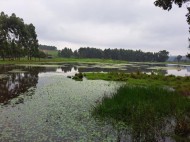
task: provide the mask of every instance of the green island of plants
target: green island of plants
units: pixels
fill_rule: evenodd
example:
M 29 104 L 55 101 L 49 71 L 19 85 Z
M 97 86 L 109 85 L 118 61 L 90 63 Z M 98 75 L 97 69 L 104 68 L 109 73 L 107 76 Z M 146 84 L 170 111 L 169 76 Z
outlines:
M 84 74 L 87 79 L 94 80 L 98 80 L 117 81 L 123 81 L 127 83 L 125 84 L 132 85 L 136 85 L 145 86 L 149 85 L 154 86 L 159 86 L 168 88 L 173 89 L 183 95 L 188 96 L 190 95 L 190 76 L 185 76 L 185 77 L 170 75 L 166 76 L 158 73 L 157 74 L 152 72 L 153 73 L 149 74 L 139 72 L 133 73 L 115 72 L 111 72 L 107 73 L 86 73 Z

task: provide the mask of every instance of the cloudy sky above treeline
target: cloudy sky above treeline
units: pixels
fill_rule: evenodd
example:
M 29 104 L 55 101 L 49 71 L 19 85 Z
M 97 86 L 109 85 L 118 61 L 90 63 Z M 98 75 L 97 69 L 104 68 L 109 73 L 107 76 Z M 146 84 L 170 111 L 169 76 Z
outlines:
M 77 0 L 1 0 L 0 5 L 0 10 L 5 12 L 6 14 L 10 15 L 14 13 L 19 17 L 23 18 L 25 23 L 33 23 L 36 28 L 36 30 L 40 44 L 52 45 L 56 46 L 60 49 L 66 47 L 71 48 L 74 50 L 83 47 L 92 47 L 104 49 L 107 48 L 120 48 L 138 50 L 156 52 L 162 50 L 166 50 L 170 52 L 170 55 L 185 55 L 190 51 L 188 48 L 188 36 L 189 38 L 188 26 L 185 15 L 187 14 L 186 6 L 179 8 L 175 5 L 172 10 L 168 12 L 154 6 L 154 0 Z

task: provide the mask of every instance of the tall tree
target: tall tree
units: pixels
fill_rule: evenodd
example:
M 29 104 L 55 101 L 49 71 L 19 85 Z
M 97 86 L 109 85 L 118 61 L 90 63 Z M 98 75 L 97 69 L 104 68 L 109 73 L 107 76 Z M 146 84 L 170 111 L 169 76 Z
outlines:
M 70 58 L 73 54 L 72 50 L 66 47 L 65 48 L 58 52 L 60 57 Z
M 190 0 L 156 0 L 154 3 L 156 6 L 161 7 L 165 10 L 171 10 L 172 9 L 172 5 L 175 4 L 179 6 L 180 7 L 182 7 L 182 5 L 190 1 Z
M 157 60 L 158 62 L 162 62 L 166 61 L 169 57 L 169 52 L 165 50 L 161 51 L 160 50 L 157 54 Z
M 20 57 L 25 55 L 26 54 L 28 55 L 28 59 L 32 59 L 30 58 L 33 57 L 37 56 L 38 52 L 38 44 L 37 35 L 35 31 L 35 28 L 32 23 L 28 25 L 24 23 L 23 19 L 20 18 L 15 15 L 14 13 L 10 16 L 7 15 L 3 12 L 1 12 L 0 17 L 0 54 L 4 61 L 5 57 L 7 57 L 15 59 L 17 58 L 20 59 Z
M 8 20 L 8 15 L 7 15 L 3 12 L 1 12 L 0 17 L 0 52 L 1 56 L 3 59 L 3 61 L 6 55 L 6 50 L 8 46 L 7 37 L 8 30 L 7 26 Z
M 178 62 L 182 59 L 182 56 L 180 55 L 179 54 L 176 58 Z
M 28 58 L 30 61 L 32 57 L 36 57 L 39 50 L 38 49 L 38 44 L 37 35 L 35 31 L 35 26 L 34 28 L 33 24 L 29 24 L 28 26 L 27 24 L 25 25 L 26 31 L 27 33 L 25 37 L 26 39 L 26 50 L 28 57 Z
M 190 6 L 189 8 L 188 4 L 190 1 L 190 0 L 157 0 L 154 2 L 155 6 L 157 6 L 163 8 L 164 10 L 168 10 L 168 11 L 172 9 L 173 4 L 175 4 L 179 6 L 181 9 L 182 5 L 187 4 L 187 11 L 188 11 L 186 15 L 187 19 L 187 22 L 190 26 Z M 189 54 L 186 56 L 190 58 L 190 54 Z M 189 31 L 190 33 L 190 29 L 189 27 Z M 189 41 L 190 43 L 190 38 Z M 189 47 L 190 49 L 190 46 Z

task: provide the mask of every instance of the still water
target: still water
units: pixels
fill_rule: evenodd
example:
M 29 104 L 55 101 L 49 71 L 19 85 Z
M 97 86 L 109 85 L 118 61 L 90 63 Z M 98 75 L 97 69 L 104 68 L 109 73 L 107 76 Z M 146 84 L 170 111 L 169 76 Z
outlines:
M 17 66 L 13 65 L 1 65 L 0 68 L 0 141 L 4 142 L 9 141 L 19 142 L 22 141 L 36 141 L 40 142 L 53 141 L 99 141 L 124 141 L 131 141 L 130 135 L 125 134 L 121 135 L 113 126 L 104 122 L 100 122 L 91 117 L 90 112 L 93 107 L 105 94 L 110 94 L 116 91 L 117 89 L 123 83 L 102 81 L 94 81 L 86 80 L 79 82 L 67 78 L 67 76 L 73 75 L 78 72 L 98 72 L 119 71 L 132 72 L 140 70 L 140 71 L 148 73 L 154 70 L 160 70 L 164 75 L 171 74 L 185 76 L 190 75 L 189 66 L 159 65 L 116 65 L 112 66 L 108 65 L 86 64 L 66 64 L 62 65 L 44 65 L 40 66 L 36 65 L 32 65 L 28 66 L 24 65 Z M 164 138 L 168 141 L 175 141 L 168 138 Z

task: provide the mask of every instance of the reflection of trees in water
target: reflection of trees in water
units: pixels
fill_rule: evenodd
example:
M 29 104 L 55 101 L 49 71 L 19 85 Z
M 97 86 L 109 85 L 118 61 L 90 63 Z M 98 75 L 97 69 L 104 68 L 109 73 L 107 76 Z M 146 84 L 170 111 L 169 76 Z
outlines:
M 8 73 L 8 77 L 6 78 L 0 79 L 0 103 L 6 103 L 13 98 L 17 97 L 20 93 L 22 93 L 26 92 L 29 88 L 34 87 L 36 87 L 36 85 L 38 82 L 38 74 L 39 72 L 44 70 L 44 68 L 25 67 L 18 67 L 15 69 L 21 69 L 28 72 L 20 73 Z M 8 70 L 9 72 L 11 68 L 4 67 L 0 67 L 1 72 L 7 73 Z
M 188 73 L 189 71 L 190 73 L 190 66 L 188 66 L 186 68 Z
M 76 71 L 78 70 L 77 66 L 71 65 L 66 65 L 68 66 L 61 67 L 61 70 L 65 73 L 73 71 L 72 70 L 73 68 L 75 72 Z
M 70 72 L 72 70 L 73 66 L 64 66 L 66 67 L 61 67 L 61 70 L 65 73 Z
M 7 72 L 12 70 L 14 66 L 9 65 L 5 66 L 7 65 L 0 65 L 0 74 L 2 74 L 7 73 Z M 18 68 L 20 68 L 19 66 Z
M 163 70 L 149 69 L 150 66 L 145 67 L 143 66 L 135 67 L 131 66 L 127 66 L 126 70 L 127 68 L 126 72 L 128 73 L 132 73 L 140 71 L 140 72 L 149 73 L 153 72 L 158 73 L 164 75 L 166 75 L 168 73 L 167 70 Z
M 140 71 L 140 72 L 149 73 L 154 72 L 159 73 L 165 75 L 168 73 L 167 70 L 159 70 L 159 71 L 151 69 L 147 69 L 147 67 L 138 67 L 126 66 L 126 68 L 121 68 L 123 69 L 119 68 L 100 68 L 96 67 L 88 68 L 80 68 L 79 66 L 78 71 L 81 72 L 118 72 L 116 71 L 121 72 L 132 73 Z
M 77 70 L 79 69 L 75 66 L 73 67 L 76 72 Z
M 78 68 L 78 71 L 81 72 L 106 72 L 119 71 L 119 69 L 115 68 L 110 68 L 112 69 L 108 68 Z
M 56 72 L 56 69 L 58 68 L 54 67 L 43 67 L 43 71 L 39 71 L 42 72 Z M 42 68 L 41 66 L 40 68 Z

